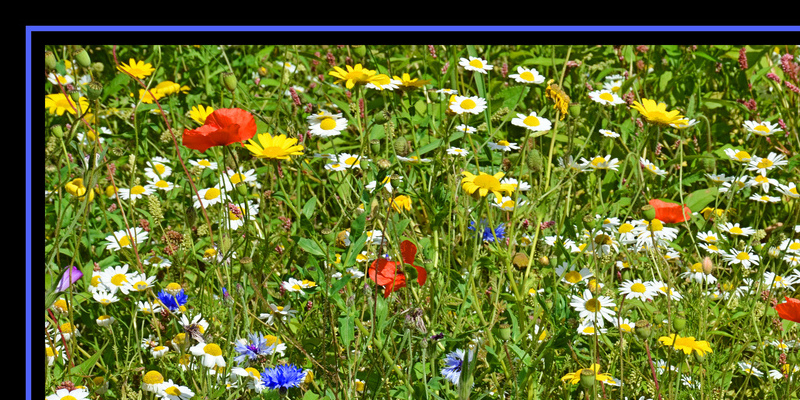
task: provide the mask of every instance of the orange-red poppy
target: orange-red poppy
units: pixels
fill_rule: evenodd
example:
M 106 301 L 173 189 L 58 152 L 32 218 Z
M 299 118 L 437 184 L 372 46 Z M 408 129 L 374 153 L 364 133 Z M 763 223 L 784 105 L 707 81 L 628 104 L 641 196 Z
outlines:
M 778 314 L 780 318 L 800 323 L 800 300 L 794 298 L 786 297 L 785 296 L 786 302 L 778 304 L 774 307 Z
M 411 242 L 406 240 L 401 243 L 400 247 L 402 258 L 402 262 L 398 262 L 390 261 L 384 258 L 379 258 L 372 263 L 368 270 L 368 276 L 379 285 L 385 287 L 384 298 L 388 297 L 392 292 L 406 286 L 406 276 L 402 271 L 398 271 L 398 267 L 408 264 L 415 268 L 417 272 L 417 281 L 420 286 L 424 285 L 427 278 L 427 271 L 421 266 L 414 265 L 414 261 L 417 250 L 416 246 Z
M 208 148 L 216 146 L 223 146 L 239 142 L 240 143 L 249 140 L 255 136 L 257 129 L 255 119 L 252 114 L 244 110 L 237 108 L 229 109 L 218 109 L 211 113 L 206 119 L 204 125 L 196 129 L 191 130 L 185 129 L 183 135 L 183 145 L 189 148 L 205 152 Z
M 691 218 L 691 211 L 687 206 L 676 203 L 670 203 L 657 199 L 653 199 L 648 202 L 654 208 L 656 215 L 654 217 L 665 223 L 676 223 L 683 222 Z

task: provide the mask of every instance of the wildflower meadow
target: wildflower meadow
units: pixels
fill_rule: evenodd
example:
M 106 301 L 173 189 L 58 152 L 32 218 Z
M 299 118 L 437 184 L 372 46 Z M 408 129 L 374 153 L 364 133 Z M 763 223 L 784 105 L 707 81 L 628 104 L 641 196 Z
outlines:
M 44 60 L 44 119 L 44 342 L 43 378 L 45 400 L 246 399 L 797 399 L 800 391 L 800 112 L 800 46 L 793 45 L 431 45 L 47 45 Z

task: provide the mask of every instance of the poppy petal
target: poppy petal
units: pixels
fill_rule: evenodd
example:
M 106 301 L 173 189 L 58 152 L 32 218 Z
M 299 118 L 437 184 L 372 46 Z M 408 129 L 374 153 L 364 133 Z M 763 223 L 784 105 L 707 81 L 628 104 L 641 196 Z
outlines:
M 401 253 L 403 261 L 408 264 L 413 264 L 417 250 L 417 248 L 412 242 L 408 240 L 404 240 L 400 246 Z
M 676 203 L 670 203 L 657 199 L 653 199 L 648 202 L 654 209 L 656 214 L 655 218 L 656 218 L 665 223 L 676 223 L 683 222 L 691 218 L 691 211 L 687 206 Z
M 800 300 L 793 298 L 785 297 L 786 302 L 778 304 L 774 307 L 778 314 L 780 318 L 800 323 Z
M 421 267 L 414 265 L 417 271 L 417 281 L 420 286 L 423 286 L 426 281 L 427 277 L 427 271 L 422 267 Z

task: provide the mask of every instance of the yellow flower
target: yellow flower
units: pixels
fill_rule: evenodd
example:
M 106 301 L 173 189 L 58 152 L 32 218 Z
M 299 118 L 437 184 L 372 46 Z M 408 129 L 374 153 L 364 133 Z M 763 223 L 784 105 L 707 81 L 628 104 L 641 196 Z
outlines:
M 187 93 L 191 89 L 187 86 L 181 86 L 180 84 L 170 81 L 164 81 L 157 84 L 154 90 L 163 94 L 164 95 L 169 95 L 177 93 Z
M 204 107 L 203 105 L 199 105 L 191 108 L 190 115 L 192 119 L 200 124 L 204 124 L 206 119 L 214 110 L 212 107 Z
M 391 79 L 385 74 L 376 74 L 376 71 L 372 70 L 364 69 L 360 63 L 353 67 L 346 65 L 347 71 L 339 67 L 334 67 L 334 71 L 330 71 L 329 74 L 339 79 L 333 83 L 337 84 L 344 81 L 347 89 L 352 89 L 357 84 L 362 84 L 371 83 L 380 89 L 385 85 L 390 83 Z
M 397 76 L 393 76 L 393 80 L 400 81 L 399 87 L 403 90 L 414 90 L 422 87 L 430 82 L 430 80 L 420 80 L 417 78 L 411 79 L 409 73 L 403 73 L 402 78 Z
M 94 196 L 94 191 L 88 190 L 84 185 L 82 178 L 77 178 L 65 184 L 65 190 L 72 195 L 78 197 L 81 201 L 88 191 L 89 195 L 89 201 L 92 201 Z
M 693 337 L 682 337 L 674 333 L 671 337 L 663 336 L 658 339 L 664 346 L 672 346 L 675 350 L 682 351 L 687 355 L 690 355 L 694 351 L 701 356 L 713 352 L 708 341 L 698 341 Z
M 497 200 L 501 202 L 503 201 L 501 192 L 505 192 L 510 195 L 514 191 L 514 186 L 510 184 L 501 184 L 500 180 L 505 174 L 501 172 L 491 175 L 481 172 L 477 176 L 467 171 L 463 171 L 462 173 L 465 177 L 461 180 L 462 188 L 470 194 L 474 194 L 477 191 L 481 197 L 485 197 L 490 192 L 496 195 Z
M 551 98 L 555 103 L 554 108 L 558 109 L 560 113 L 560 119 L 562 121 L 568 110 L 570 99 L 568 95 L 556 84 L 552 83 L 554 80 L 550 80 L 546 89 L 546 97 Z
M 121 71 L 127 73 L 136 77 L 137 78 L 142 79 L 152 74 L 155 70 L 150 63 L 145 63 L 142 61 L 135 61 L 132 57 L 129 61 L 129 64 L 121 63 L 122 64 L 116 68 Z
M 391 207 L 395 209 L 397 212 L 401 212 L 403 208 L 407 211 L 411 211 L 411 200 L 408 196 L 404 195 L 399 195 L 392 200 Z
M 569 381 L 570 384 L 578 384 L 580 381 L 581 372 L 584 370 L 594 371 L 595 375 L 595 380 L 598 381 L 605 382 L 612 379 L 611 375 L 604 373 L 599 373 L 600 365 L 598 364 L 593 364 L 592 368 L 584 368 L 580 369 L 573 373 L 569 373 L 565 375 L 560 379 L 563 381 Z
M 258 134 L 258 143 L 250 138 L 245 146 L 256 158 L 277 159 L 288 159 L 292 155 L 301 155 L 304 148 L 302 145 L 297 145 L 297 138 L 288 138 L 284 135 L 271 136 L 268 132 L 263 134 Z
M 74 107 L 78 107 L 71 98 L 69 99 L 62 93 L 61 93 L 46 95 L 45 98 L 45 106 L 50 114 L 56 114 L 60 116 L 64 114 L 65 111 L 75 115 L 76 113 Z M 81 112 L 85 112 L 89 107 L 89 101 L 84 97 L 79 97 L 78 104 L 80 107 Z
M 160 99 L 166 95 L 154 89 L 151 89 L 148 91 L 144 89 L 139 89 L 139 97 L 142 103 L 148 104 L 152 104 L 156 100 Z
M 671 124 L 684 125 L 688 124 L 688 121 L 677 111 L 666 111 L 666 103 L 657 103 L 653 100 L 643 98 L 641 103 L 634 101 L 631 107 L 640 112 L 648 122 L 660 125 L 667 126 Z

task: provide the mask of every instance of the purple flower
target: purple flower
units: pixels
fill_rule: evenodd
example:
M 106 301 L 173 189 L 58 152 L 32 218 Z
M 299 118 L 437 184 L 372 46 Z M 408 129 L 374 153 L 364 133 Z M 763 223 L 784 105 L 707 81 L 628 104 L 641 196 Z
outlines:
M 285 396 L 289 388 L 296 387 L 300 385 L 305 379 L 307 373 L 302 368 L 289 364 L 280 364 L 273 368 L 269 368 L 264 370 L 261 375 L 264 386 L 273 390 L 278 390 L 280 395 Z
M 62 276 L 57 288 L 56 287 L 56 292 L 66 291 L 70 286 L 81 278 L 84 274 L 75 266 L 68 266 Z

